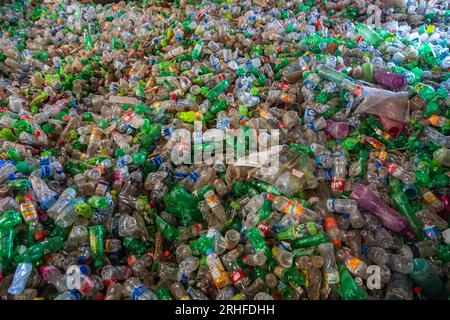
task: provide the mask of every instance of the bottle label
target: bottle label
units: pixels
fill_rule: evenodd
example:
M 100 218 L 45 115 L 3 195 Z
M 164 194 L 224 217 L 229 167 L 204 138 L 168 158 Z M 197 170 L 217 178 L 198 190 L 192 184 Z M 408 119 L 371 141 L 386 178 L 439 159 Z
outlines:
M 179 181 L 183 179 L 187 176 L 184 172 L 175 172 L 173 175 L 173 177 L 174 179 Z
M 210 208 L 212 209 L 218 206 L 219 204 L 219 199 L 217 195 L 211 190 L 206 193 L 205 194 L 205 199 Z
M 37 211 L 32 203 L 24 203 L 26 204 L 22 204 L 21 208 L 23 217 L 26 222 L 30 222 L 38 219 Z
M 51 169 L 50 165 L 41 165 L 40 168 L 40 176 L 43 177 L 49 177 L 51 174 Z
M 335 212 L 334 208 L 335 200 L 336 199 L 329 199 L 328 201 L 327 199 L 326 206 L 327 204 L 327 209 L 331 212 Z
M 93 281 L 91 279 L 85 278 L 86 281 L 85 282 L 78 290 L 79 291 L 83 294 L 85 294 L 90 291 L 93 287 Z
M 154 164 L 156 166 L 160 166 L 163 162 L 162 157 L 159 155 L 158 155 L 154 157 L 150 160 L 152 164 Z
M 335 228 L 339 227 L 337 225 L 336 219 L 335 219 L 332 217 L 328 217 L 324 219 L 324 224 L 325 230 L 332 229 L 330 228 Z
M 231 274 L 231 278 L 234 285 L 235 284 L 239 282 L 243 279 L 244 279 L 245 276 L 242 270 L 237 270 L 239 271 L 235 271 Z
M 136 261 L 137 260 L 135 256 L 133 255 L 132 255 L 128 257 L 127 262 L 128 266 L 130 266 L 131 267 Z
M 346 266 L 347 269 L 352 272 L 355 272 L 357 268 L 361 262 L 361 260 L 357 258 L 352 258 L 347 261 Z
M 440 231 L 435 227 L 437 226 L 431 226 L 423 229 L 425 233 L 427 238 L 432 240 L 436 238 L 440 235 Z
M 111 232 L 114 236 L 118 237 L 119 235 L 119 225 L 120 215 L 115 215 L 117 216 L 114 216 L 112 221 L 111 228 Z
M 132 290 L 130 297 L 134 300 L 139 300 L 142 295 L 146 292 L 149 291 L 144 285 L 140 285 L 136 287 Z
M 340 280 L 340 276 L 338 271 L 330 271 L 332 272 L 327 272 L 325 273 L 326 281 L 330 284 L 335 284 L 339 283 Z
M 200 177 L 197 173 L 193 171 L 193 173 L 192 171 L 189 175 L 189 177 L 192 182 L 196 182 Z
M 313 235 L 317 234 L 317 227 L 315 223 L 313 222 L 307 222 L 306 226 L 307 232 L 308 230 L 309 235 Z
M 293 215 L 297 218 L 299 218 L 302 214 L 304 210 L 304 207 L 298 204 L 296 204 L 290 201 L 288 201 L 288 202 L 284 208 L 283 211 L 286 215 Z
M 430 204 L 437 200 L 437 198 L 434 194 L 430 192 L 427 192 L 423 194 L 423 198 L 424 198 L 426 202 Z
M 382 163 L 384 165 L 387 159 L 387 152 L 385 151 L 381 151 L 377 153 L 378 158 Z
M 345 183 L 345 179 L 340 179 L 332 178 L 331 181 L 331 190 L 334 191 L 343 191 L 344 189 Z
M 398 165 L 394 163 L 392 164 L 390 164 L 387 169 L 388 169 L 388 172 L 392 175 L 394 171 L 397 167 Z
M 99 139 L 103 137 L 103 132 L 100 130 L 96 128 L 94 128 L 91 133 L 91 137 L 98 138 L 99 138 Z
M 189 278 L 189 274 L 183 272 L 180 277 L 180 282 L 186 284 L 188 282 Z
M 302 177 L 303 179 L 304 173 L 295 169 L 292 169 L 291 173 L 293 173 L 291 174 L 301 179 Z
M 132 120 L 134 116 L 132 113 L 125 113 L 123 117 L 122 118 L 122 122 L 128 122 Z
M 98 183 L 96 188 L 95 193 L 97 195 L 104 196 L 106 193 L 108 189 L 108 185 L 107 185 L 103 183 Z
M 229 278 L 228 278 L 218 257 L 216 256 L 209 255 L 207 259 L 209 260 L 208 263 L 209 267 L 214 283 L 216 287 L 221 288 L 225 286 L 229 283 Z
M 270 229 L 269 225 L 265 222 L 262 222 L 256 227 L 262 234 L 264 238 L 266 235 L 270 230 Z

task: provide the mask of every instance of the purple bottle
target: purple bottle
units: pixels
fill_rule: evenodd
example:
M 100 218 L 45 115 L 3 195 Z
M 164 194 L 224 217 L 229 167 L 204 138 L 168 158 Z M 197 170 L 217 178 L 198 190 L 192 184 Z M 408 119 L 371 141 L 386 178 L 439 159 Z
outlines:
M 345 122 L 336 122 L 331 120 L 327 120 L 326 123 L 327 123 L 326 132 L 331 135 L 336 139 L 340 139 L 340 140 L 344 139 L 348 136 L 349 132 L 349 127 L 347 123 Z
M 408 220 L 396 211 L 385 204 L 369 189 L 362 185 L 358 185 L 352 193 L 350 197 L 358 202 L 358 206 L 368 211 L 377 217 L 386 228 L 400 235 L 405 236 L 411 239 L 415 237 L 414 232 L 410 229 L 410 225 Z
M 405 85 L 406 81 L 401 75 L 381 70 L 378 70 L 374 71 L 374 79 L 376 82 L 381 84 L 389 88 L 394 91 L 398 91 Z

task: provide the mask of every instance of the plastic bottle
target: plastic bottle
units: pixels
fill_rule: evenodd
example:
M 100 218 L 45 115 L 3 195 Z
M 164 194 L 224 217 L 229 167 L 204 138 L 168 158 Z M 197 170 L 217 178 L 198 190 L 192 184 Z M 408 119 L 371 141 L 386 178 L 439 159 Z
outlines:
M 324 261 L 323 268 L 325 279 L 328 284 L 332 285 L 336 284 L 340 282 L 340 277 L 337 265 L 336 264 L 333 246 L 331 243 L 323 243 L 318 246 L 319 253 L 323 257 Z

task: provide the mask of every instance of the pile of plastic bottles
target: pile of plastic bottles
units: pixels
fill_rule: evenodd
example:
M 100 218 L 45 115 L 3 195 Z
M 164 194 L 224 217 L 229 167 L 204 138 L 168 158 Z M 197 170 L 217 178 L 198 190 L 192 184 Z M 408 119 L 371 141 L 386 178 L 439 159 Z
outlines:
M 396 0 L 370 2 L 365 0 L 323 1 L 224 0 L 198 1 L 128 1 L 104 6 L 67 0 L 51 1 L 4 1 L 0 6 L 0 293 L 2 299 L 114 300 L 225 299 L 243 300 L 400 299 L 449 299 L 450 289 L 449 169 L 450 165 L 450 10 L 448 1 Z M 174 163 L 172 154 L 211 151 L 216 142 L 194 136 L 200 143 L 189 145 L 179 141 L 182 132 L 193 133 L 196 121 L 205 129 L 266 130 L 259 138 L 270 139 L 275 128 L 279 134 L 279 166 L 269 174 L 260 167 L 225 162 L 221 156 L 196 164 Z M 245 143 L 231 143 L 231 148 L 247 147 Z

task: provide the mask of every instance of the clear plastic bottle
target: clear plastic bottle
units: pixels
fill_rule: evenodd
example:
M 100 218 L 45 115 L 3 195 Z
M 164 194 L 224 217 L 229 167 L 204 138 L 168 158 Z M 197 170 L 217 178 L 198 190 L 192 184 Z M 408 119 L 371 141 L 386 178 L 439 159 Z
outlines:
M 319 253 L 323 257 L 324 261 L 323 269 L 325 278 L 328 284 L 333 285 L 339 283 L 340 277 L 336 263 L 334 252 L 334 248 L 332 243 L 326 242 L 328 243 L 323 243 L 318 246 Z
M 345 186 L 346 176 L 347 171 L 346 167 L 347 165 L 347 161 L 345 155 L 341 153 L 334 153 L 333 156 L 332 178 L 331 181 L 331 192 L 334 197 L 339 197 L 341 196 Z
M 415 174 L 410 172 L 405 171 L 402 167 L 395 163 L 389 163 L 387 166 L 388 171 L 393 177 L 397 178 L 406 184 L 413 184 L 415 181 Z
M 198 268 L 199 264 L 199 259 L 196 257 L 190 256 L 185 259 L 179 263 L 179 267 L 178 276 L 179 281 L 183 283 L 188 283 L 189 277 L 190 279 L 190 274 L 196 270 Z
M 65 206 L 67 206 L 70 202 L 74 200 L 76 196 L 76 190 L 70 187 L 70 188 L 65 189 L 61 194 L 56 202 L 47 210 L 47 214 L 52 218 L 55 219 Z
M 212 249 L 208 249 L 206 253 L 206 261 L 209 269 L 211 273 L 212 278 L 216 287 L 219 289 L 223 288 L 228 285 L 232 283 L 231 282 L 226 272 L 220 259 L 216 253 L 214 253 Z
M 124 295 L 129 297 L 134 300 L 158 300 L 158 298 L 155 293 L 154 293 L 140 282 L 138 278 L 132 277 L 127 279 L 124 283 Z
M 53 285 L 58 291 L 59 292 L 63 292 L 67 290 L 67 284 L 65 276 L 55 267 L 51 265 L 45 265 L 41 266 L 40 271 L 42 275 L 43 280 Z

